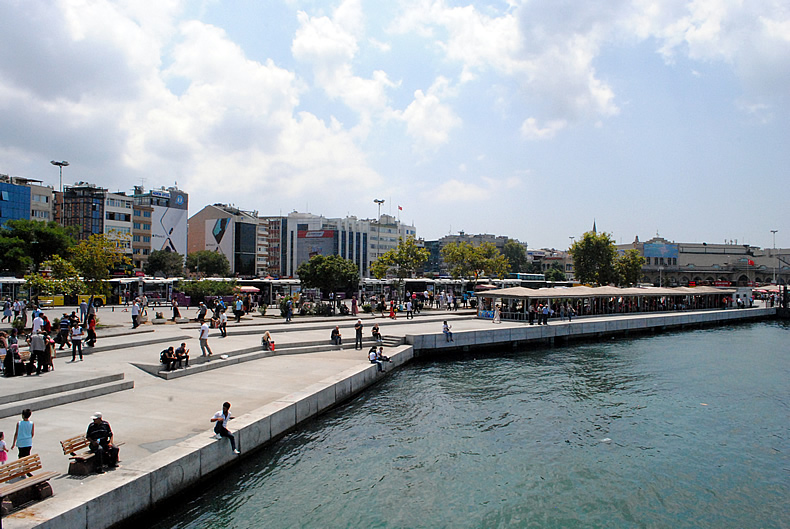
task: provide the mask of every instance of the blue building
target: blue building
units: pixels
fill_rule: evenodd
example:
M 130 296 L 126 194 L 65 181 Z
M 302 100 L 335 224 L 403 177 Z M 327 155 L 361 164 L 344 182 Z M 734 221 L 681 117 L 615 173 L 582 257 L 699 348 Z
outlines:
M 4 181 L 0 181 L 0 225 L 4 225 L 9 220 L 30 219 L 31 213 L 31 188 L 28 186 L 16 184 Z

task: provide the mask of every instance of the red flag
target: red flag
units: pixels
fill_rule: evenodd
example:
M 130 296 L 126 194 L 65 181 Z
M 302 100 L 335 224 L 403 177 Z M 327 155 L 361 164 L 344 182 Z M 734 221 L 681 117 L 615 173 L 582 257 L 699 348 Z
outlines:
M 400 206 L 398 206 L 398 210 L 401 211 L 404 209 Z
M 749 259 L 747 261 L 749 266 L 754 266 L 755 264 L 755 262 L 753 260 Z

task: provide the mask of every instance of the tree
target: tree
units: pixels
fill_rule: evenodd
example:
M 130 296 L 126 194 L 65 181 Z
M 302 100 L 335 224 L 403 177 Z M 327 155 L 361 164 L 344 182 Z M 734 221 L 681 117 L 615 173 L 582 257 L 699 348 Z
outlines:
M 204 279 L 197 281 L 178 281 L 178 290 L 186 295 L 191 297 L 192 304 L 205 300 L 205 296 L 225 296 L 234 294 L 237 285 L 235 280 L 229 281 L 220 281 Z
M 103 234 L 93 234 L 86 241 L 82 241 L 71 250 L 71 261 L 82 276 L 86 285 L 86 289 L 89 294 L 106 294 L 108 290 L 105 280 L 110 277 L 110 272 L 119 267 L 130 265 L 130 259 L 121 251 L 118 238 L 109 238 Z
M 387 251 L 371 264 L 371 271 L 376 278 L 381 279 L 391 272 L 399 279 L 405 279 L 413 276 L 417 269 L 421 267 L 430 257 L 429 251 L 423 247 L 416 244 L 415 237 L 411 236 L 405 239 L 401 237 L 397 248 Z
M 475 280 L 484 275 L 503 278 L 509 271 L 509 263 L 505 256 L 498 251 L 495 245 L 489 242 L 485 242 L 476 247 L 467 242 L 463 241 L 459 243 L 450 243 L 440 250 L 443 258 L 450 268 L 451 275 L 456 278 L 472 276 Z
M 186 262 L 186 266 L 189 271 L 193 273 L 203 274 L 205 276 L 226 277 L 230 275 L 230 264 L 226 256 L 222 253 L 218 251 L 202 250 L 187 255 Z
M 58 294 L 75 295 L 85 290 L 85 284 L 79 277 L 79 273 L 72 263 L 58 256 L 54 256 L 51 260 L 46 261 L 41 264 L 41 271 L 37 273 L 31 274 L 25 276 L 25 287 L 39 294 Z
M 509 264 L 511 272 L 518 273 L 528 273 L 527 267 L 529 266 L 528 260 L 524 246 L 513 240 L 507 240 L 503 249 L 503 253 Z
M 628 286 L 636 285 L 642 276 L 642 268 L 646 262 L 644 257 L 635 249 L 631 249 L 624 252 L 616 261 L 616 268 L 620 279 L 619 284 Z
M 552 282 L 560 282 L 567 281 L 567 277 L 560 264 L 558 263 L 552 263 L 550 267 L 546 270 L 545 275 L 546 280 Z
M 0 231 L 0 269 L 6 269 L 17 275 L 21 275 L 30 270 L 37 272 L 41 264 L 54 255 L 65 255 L 68 249 L 75 244 L 75 227 L 66 228 L 53 221 L 49 222 L 21 219 L 7 221 Z
M 176 252 L 161 250 L 155 250 L 150 253 L 145 268 L 145 272 L 150 275 L 154 275 L 158 273 L 165 277 L 180 276 L 183 274 L 184 266 L 184 259 L 182 255 Z
M 575 241 L 569 251 L 574 260 L 575 277 L 582 283 L 597 285 L 606 285 L 617 282 L 618 276 L 615 266 L 617 250 L 609 234 L 603 232 L 599 234 L 592 232 L 586 232 L 579 241 Z
M 318 288 L 325 295 L 339 291 L 350 292 L 357 288 L 359 279 L 359 271 L 357 266 L 353 261 L 345 259 L 338 255 L 316 255 L 308 261 L 302 262 L 297 269 L 297 274 L 303 285 L 308 288 Z

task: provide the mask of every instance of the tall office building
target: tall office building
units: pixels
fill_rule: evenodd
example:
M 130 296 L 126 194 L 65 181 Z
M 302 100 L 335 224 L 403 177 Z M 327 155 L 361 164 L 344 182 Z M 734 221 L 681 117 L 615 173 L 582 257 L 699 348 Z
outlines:
M 134 208 L 133 215 L 133 233 L 132 242 L 135 268 L 142 269 L 152 251 L 156 250 L 160 251 L 177 252 L 183 256 L 187 255 L 188 199 L 188 194 L 175 186 L 146 190 L 141 186 L 135 186 L 133 193 Z
M 53 187 L 41 185 L 41 181 L 22 177 L 15 177 L 0 174 L 0 226 L 8 220 L 27 219 L 33 220 L 50 221 L 54 219 L 53 210 Z
M 268 270 L 265 259 L 267 255 L 265 229 L 265 225 L 260 222 L 257 211 L 246 211 L 223 204 L 207 205 L 188 220 L 188 253 L 206 250 L 221 252 L 226 256 L 230 264 L 232 274 L 241 277 L 254 277 Z M 261 266 L 258 266 L 258 257 L 262 257 Z M 259 227 L 264 228 L 259 234 Z

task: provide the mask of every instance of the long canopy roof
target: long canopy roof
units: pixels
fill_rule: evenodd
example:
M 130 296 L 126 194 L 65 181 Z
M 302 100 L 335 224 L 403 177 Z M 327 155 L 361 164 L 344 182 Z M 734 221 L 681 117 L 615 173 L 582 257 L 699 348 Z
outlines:
M 668 296 L 726 294 L 733 294 L 737 290 L 733 288 L 723 288 L 703 286 L 695 287 L 686 287 L 664 288 L 656 287 L 622 288 L 605 286 L 598 287 L 575 286 L 577 287 L 558 287 L 533 289 L 522 287 L 514 287 L 477 293 L 477 297 L 492 298 L 577 298 L 600 297 L 649 296 L 653 297 Z

